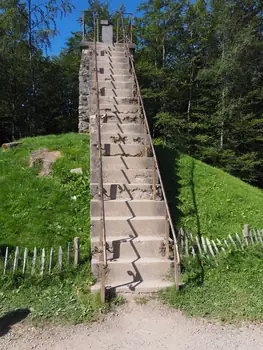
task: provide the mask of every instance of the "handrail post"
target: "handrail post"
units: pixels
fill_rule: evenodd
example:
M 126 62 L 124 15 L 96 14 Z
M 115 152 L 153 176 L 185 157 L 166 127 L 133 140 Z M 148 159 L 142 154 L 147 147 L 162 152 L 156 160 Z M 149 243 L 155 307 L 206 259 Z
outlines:
M 119 43 L 119 18 L 117 18 L 117 22 L 116 37 L 116 43 Z
M 99 96 L 100 98 L 99 85 L 98 72 L 97 49 L 97 39 L 99 34 L 98 27 L 98 17 L 94 16 L 94 52 L 95 60 L 96 94 L 97 110 L 96 117 L 97 115 L 98 140 L 97 145 L 98 143 L 99 163 L 99 181 L 98 179 L 99 187 L 99 193 L 101 208 L 101 218 L 100 243 L 102 251 L 100 258 L 100 266 L 101 288 L 101 302 L 104 303 L 105 301 L 105 276 L 107 265 L 107 261 L 106 238 L 106 231 L 105 216 L 104 197 L 103 189 L 104 189 L 103 182 L 103 178 L 102 155 L 102 149 L 101 128 L 100 107 L 100 103 Z M 97 32 L 97 38 L 95 37 Z
M 169 247 L 169 238 L 170 234 L 168 233 L 170 233 L 169 226 L 170 228 L 168 214 L 166 208 L 165 210 L 165 247 L 166 257 L 168 260 L 170 256 Z
M 97 42 L 99 42 L 99 18 L 97 18 Z
M 157 182 L 156 165 L 155 161 L 154 159 L 153 172 L 153 199 L 155 202 L 156 198 Z
M 82 40 L 85 41 L 85 13 L 83 10 L 82 15 Z

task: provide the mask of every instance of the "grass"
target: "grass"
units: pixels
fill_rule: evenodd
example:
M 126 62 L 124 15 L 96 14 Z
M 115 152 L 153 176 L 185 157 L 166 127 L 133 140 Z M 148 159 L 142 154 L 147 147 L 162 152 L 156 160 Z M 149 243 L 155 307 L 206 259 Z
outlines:
M 262 297 L 263 289 L 263 269 L 262 265 L 263 255 L 263 250 L 262 246 L 250 246 L 243 251 L 230 252 L 227 256 L 222 257 L 219 261 L 218 266 L 204 265 L 203 283 L 200 272 L 200 267 L 195 261 L 191 260 L 185 263 L 185 273 L 184 275 L 185 287 L 179 292 L 172 288 L 161 295 L 164 302 L 173 307 L 179 308 L 185 312 L 190 316 L 198 316 L 226 322 L 234 322 L 243 320 L 250 321 L 262 321 L 263 317 L 263 301 Z
M 16 275 L 0 276 L 0 319 L 7 313 L 17 309 L 25 309 L 30 310 L 29 319 L 39 322 L 46 320 L 63 323 L 65 322 L 76 323 L 89 320 L 98 312 L 104 309 L 108 306 L 101 306 L 97 297 L 90 295 L 89 288 L 93 280 L 90 271 L 89 255 L 90 249 L 89 220 L 90 201 L 89 186 L 90 182 L 89 169 L 89 139 L 88 135 L 71 134 L 51 136 L 22 139 L 22 146 L 0 154 L 0 256 L 4 254 L 7 245 L 12 256 L 16 246 L 20 246 L 20 253 L 26 246 L 29 250 L 31 262 L 34 247 L 47 248 L 54 247 L 55 251 L 59 245 L 66 247 L 67 242 L 72 242 L 74 237 L 80 237 L 81 247 L 81 260 L 86 262 L 76 270 L 65 269 L 64 274 L 59 274 L 55 271 L 51 276 L 37 277 L 31 277 L 29 273 L 25 278 L 21 275 L 21 269 Z M 63 157 L 57 160 L 53 166 L 52 177 L 38 177 L 39 166 L 28 168 L 30 152 L 41 148 L 61 151 Z M 70 168 L 83 168 L 83 175 L 70 174 Z
M 262 214 L 263 202 L 263 191 L 247 184 L 240 180 L 220 170 L 185 155 L 180 154 L 161 145 L 156 145 L 156 149 L 168 199 L 174 220 L 177 228 L 183 227 L 193 233 L 200 233 L 210 238 L 222 238 L 230 234 L 237 232 L 241 233 L 244 224 L 249 224 L 255 228 L 263 228 L 263 218 Z
M 47 247 L 62 245 L 69 241 L 75 236 L 81 237 L 81 243 L 86 245 L 87 251 L 89 244 L 89 139 L 87 135 L 67 134 L 68 135 L 50 136 L 23 139 L 21 147 L 0 154 L 0 180 L 1 184 L 0 199 L 0 238 L 1 246 L 7 245 L 11 247 L 20 246 L 29 248 L 40 247 Z M 53 169 L 53 175 L 49 177 L 37 177 L 38 167 L 28 169 L 29 157 L 31 152 L 40 148 L 47 148 L 51 150 L 60 150 L 64 156 L 55 162 Z M 83 177 L 69 172 L 71 168 L 83 167 L 84 173 Z M 77 196 L 76 201 L 71 198 Z

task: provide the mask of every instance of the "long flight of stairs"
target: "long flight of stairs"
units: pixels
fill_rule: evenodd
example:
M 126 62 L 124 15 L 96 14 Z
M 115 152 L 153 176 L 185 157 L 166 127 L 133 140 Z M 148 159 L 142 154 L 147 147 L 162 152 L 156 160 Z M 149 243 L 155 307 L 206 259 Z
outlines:
M 153 292 L 170 286 L 174 283 L 171 278 L 171 261 L 165 257 L 165 206 L 159 184 L 156 188 L 156 197 L 153 201 L 153 175 L 154 163 L 149 144 L 149 135 L 145 139 L 144 124 L 139 116 L 137 99 L 134 93 L 134 80 L 130 68 L 129 60 L 123 44 L 115 44 L 111 46 L 99 43 L 97 49 L 99 80 L 102 145 L 103 151 L 103 174 L 106 226 L 108 267 L 106 273 L 106 287 L 113 292 L 123 292 L 142 293 Z M 92 269 L 94 275 L 99 276 L 101 217 L 101 207 L 98 187 L 99 177 L 98 138 L 96 121 L 95 117 L 90 120 L 91 156 L 91 223 Z M 92 74 L 92 83 L 91 110 L 96 114 L 95 72 Z M 100 278 L 91 290 L 96 293 L 100 288 Z M 93 60 L 90 66 L 95 67 Z

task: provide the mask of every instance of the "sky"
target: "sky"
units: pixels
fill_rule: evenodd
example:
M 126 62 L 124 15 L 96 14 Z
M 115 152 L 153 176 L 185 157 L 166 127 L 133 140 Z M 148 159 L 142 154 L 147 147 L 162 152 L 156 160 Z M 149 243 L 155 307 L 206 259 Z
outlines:
M 74 3 L 75 9 L 72 13 L 65 18 L 57 20 L 57 28 L 60 33 L 53 39 L 52 44 L 52 48 L 50 54 L 54 55 L 59 54 L 61 48 L 65 46 L 66 39 L 71 35 L 71 32 L 77 31 L 81 31 L 81 25 L 76 20 L 81 17 L 81 11 L 87 9 L 88 5 L 87 6 L 88 0 L 72 0 L 73 5 Z M 110 6 L 112 10 L 118 9 L 120 5 L 124 4 L 126 8 L 127 12 L 131 12 L 135 14 L 137 6 L 140 4 L 141 0 L 109 0 Z

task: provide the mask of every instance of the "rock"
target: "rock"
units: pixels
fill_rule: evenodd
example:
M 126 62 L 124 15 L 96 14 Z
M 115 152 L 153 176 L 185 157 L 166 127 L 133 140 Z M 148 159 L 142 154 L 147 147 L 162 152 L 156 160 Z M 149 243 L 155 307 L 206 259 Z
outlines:
M 40 163 L 42 164 L 42 168 L 39 174 L 39 176 L 50 176 L 52 172 L 52 165 L 57 159 L 62 157 L 62 155 L 60 151 L 48 151 L 48 149 L 44 148 L 38 150 L 31 153 L 30 158 L 29 167 L 31 168 L 35 165 Z
M 83 172 L 82 168 L 77 168 L 75 169 L 71 169 L 70 172 L 74 174 L 77 174 L 82 175 L 83 173 Z

